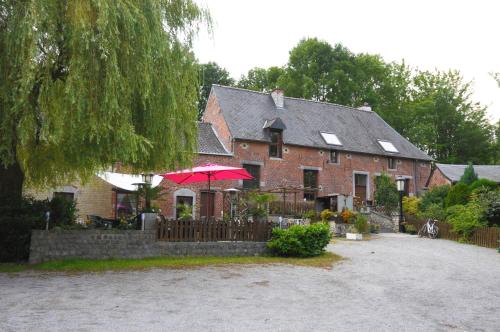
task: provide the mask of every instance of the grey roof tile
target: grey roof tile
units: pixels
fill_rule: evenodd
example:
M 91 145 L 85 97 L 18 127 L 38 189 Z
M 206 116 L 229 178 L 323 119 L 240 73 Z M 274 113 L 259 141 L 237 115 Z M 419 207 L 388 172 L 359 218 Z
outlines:
M 270 94 L 236 88 L 217 85 L 213 85 L 212 90 L 216 97 L 233 138 L 262 141 L 269 141 L 268 133 L 263 128 L 265 122 L 279 117 L 287 128 L 283 133 L 283 141 L 287 144 L 339 150 L 422 160 L 433 160 L 428 155 L 416 147 L 387 124 L 377 113 L 339 105 L 287 97 L 284 100 L 284 109 L 276 108 Z M 326 144 L 319 132 L 335 133 L 343 145 L 334 147 Z M 392 142 L 400 153 L 388 153 L 378 143 L 378 139 Z
M 474 170 L 479 178 L 483 178 L 500 183 L 500 165 L 473 165 Z M 464 172 L 467 165 L 453 164 L 444 164 L 436 163 L 436 167 L 449 179 L 453 182 L 459 181 Z
M 199 122 L 198 125 L 198 153 L 203 154 L 207 154 L 228 155 L 230 154 L 225 148 L 217 136 L 211 124 L 209 123 L 203 123 Z

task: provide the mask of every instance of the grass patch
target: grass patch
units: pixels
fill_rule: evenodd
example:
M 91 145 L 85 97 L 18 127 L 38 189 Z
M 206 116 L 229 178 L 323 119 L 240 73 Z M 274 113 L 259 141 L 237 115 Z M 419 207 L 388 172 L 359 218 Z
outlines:
M 333 264 L 341 260 L 342 257 L 332 253 L 328 252 L 316 257 L 306 258 L 291 258 L 264 256 L 240 257 L 161 257 L 138 259 L 111 259 L 105 260 L 73 259 L 54 261 L 33 265 L 25 264 L 0 264 L 0 272 L 18 272 L 31 270 L 55 272 L 91 272 L 108 271 L 131 270 L 138 270 L 156 268 L 162 268 L 179 269 L 210 266 L 232 265 L 275 264 L 286 264 L 322 268 L 331 268 Z

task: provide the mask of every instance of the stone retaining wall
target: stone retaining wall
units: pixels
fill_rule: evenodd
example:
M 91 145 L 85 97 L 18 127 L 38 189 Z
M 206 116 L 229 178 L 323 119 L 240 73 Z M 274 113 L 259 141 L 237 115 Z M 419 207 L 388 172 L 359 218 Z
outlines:
M 112 258 L 139 258 L 163 256 L 252 256 L 265 254 L 267 251 L 265 242 L 176 242 L 156 241 L 156 231 L 116 230 L 76 230 L 50 231 L 32 230 L 29 262 L 34 263 L 71 258 L 103 259 Z
M 380 225 L 381 229 L 379 230 L 382 232 L 398 232 L 399 230 L 399 216 L 397 215 L 390 217 L 380 213 L 373 211 L 371 211 L 369 218 L 370 223 Z

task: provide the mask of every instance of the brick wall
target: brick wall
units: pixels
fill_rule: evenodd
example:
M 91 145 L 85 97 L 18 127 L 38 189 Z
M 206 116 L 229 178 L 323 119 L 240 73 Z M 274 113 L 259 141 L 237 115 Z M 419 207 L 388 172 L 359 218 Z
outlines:
M 429 178 L 428 187 L 428 188 L 432 188 L 444 185 L 450 185 L 451 181 L 443 175 L 441 171 L 437 168 L 436 168 L 431 174 Z

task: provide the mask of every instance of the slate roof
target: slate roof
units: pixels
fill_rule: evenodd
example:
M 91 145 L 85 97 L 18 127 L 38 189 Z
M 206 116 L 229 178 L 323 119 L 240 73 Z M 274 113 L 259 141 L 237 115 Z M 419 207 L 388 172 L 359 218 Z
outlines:
M 442 164 L 436 163 L 436 167 L 441 171 L 443 175 L 447 177 L 450 181 L 454 182 L 458 182 L 463 174 L 465 169 L 467 165 L 451 164 Z M 500 165 L 473 165 L 475 171 L 479 178 L 483 178 L 500 183 Z
M 230 154 L 225 148 L 217 136 L 211 124 L 209 123 L 203 123 L 199 122 L 198 125 L 198 153 L 203 154 L 230 155 Z
M 268 131 L 263 129 L 265 122 L 274 119 L 279 118 L 287 128 L 283 132 L 283 140 L 285 144 L 340 150 L 422 160 L 433 160 L 427 154 L 421 151 L 387 124 L 377 113 L 339 105 L 287 97 L 284 98 L 284 108 L 280 109 L 276 107 L 270 94 L 236 88 L 217 85 L 213 85 L 211 93 L 215 95 L 220 106 L 233 138 L 240 139 L 262 141 L 269 141 Z M 335 133 L 343 145 L 334 147 L 327 144 L 319 132 Z M 395 153 L 386 152 L 379 144 L 377 140 L 386 140 L 392 142 L 399 152 Z

